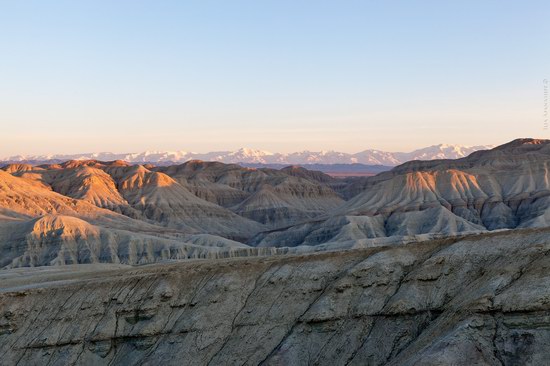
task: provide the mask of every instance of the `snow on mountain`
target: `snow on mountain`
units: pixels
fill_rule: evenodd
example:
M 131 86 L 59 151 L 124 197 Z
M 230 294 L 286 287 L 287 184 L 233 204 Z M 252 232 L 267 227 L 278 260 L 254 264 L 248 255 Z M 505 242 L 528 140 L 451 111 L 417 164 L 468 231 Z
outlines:
M 242 148 L 236 151 L 219 151 L 204 153 L 198 153 L 182 151 L 163 152 L 159 151 L 148 151 L 140 153 L 131 153 L 119 154 L 107 152 L 64 155 L 60 154 L 51 155 L 20 155 L 8 157 L 0 160 L 7 162 L 64 160 L 80 160 L 93 159 L 105 161 L 120 160 L 137 163 L 180 163 L 191 160 L 218 161 L 226 163 L 271 164 L 356 164 L 395 166 L 411 160 L 455 159 L 465 157 L 475 151 L 492 148 L 494 146 L 468 146 L 439 144 L 405 153 L 401 152 L 388 152 L 377 150 L 367 150 L 352 154 L 333 151 L 322 151 L 318 152 L 306 151 L 284 154 L 246 148 Z
M 489 149 L 494 146 L 475 146 L 469 147 L 454 145 L 441 144 L 416 150 L 410 153 L 397 153 L 396 155 L 401 161 L 420 160 L 449 159 L 456 159 L 465 157 L 474 152 L 480 150 Z

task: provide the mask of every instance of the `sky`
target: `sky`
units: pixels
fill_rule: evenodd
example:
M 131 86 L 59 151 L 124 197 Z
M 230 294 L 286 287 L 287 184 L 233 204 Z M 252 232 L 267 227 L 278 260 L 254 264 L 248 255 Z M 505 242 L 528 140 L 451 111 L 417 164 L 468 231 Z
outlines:
M 53 153 L 169 151 L 178 150 L 203 152 L 247 147 L 278 152 L 331 150 L 356 152 L 371 148 L 389 151 L 406 151 L 441 143 L 472 145 L 503 143 L 518 137 L 550 138 L 550 131 L 544 129 L 544 79 L 550 79 L 550 1 L 394 1 L 299 1 L 295 0 L 259 1 L 158 1 L 122 0 L 64 1 L 0 0 L 0 156 Z

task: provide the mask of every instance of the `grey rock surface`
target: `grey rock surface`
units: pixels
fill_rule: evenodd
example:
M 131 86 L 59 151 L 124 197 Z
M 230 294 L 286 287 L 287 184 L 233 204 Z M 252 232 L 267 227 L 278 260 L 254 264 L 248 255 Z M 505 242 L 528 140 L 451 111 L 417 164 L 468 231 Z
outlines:
M 393 247 L 381 247 L 315 254 L 191 261 L 131 267 L 119 265 L 87 265 L 0 270 L 0 359 L 3 365 L 271 365 L 508 365 L 544 365 L 550 357 L 550 229 L 526 229 L 430 241 Z

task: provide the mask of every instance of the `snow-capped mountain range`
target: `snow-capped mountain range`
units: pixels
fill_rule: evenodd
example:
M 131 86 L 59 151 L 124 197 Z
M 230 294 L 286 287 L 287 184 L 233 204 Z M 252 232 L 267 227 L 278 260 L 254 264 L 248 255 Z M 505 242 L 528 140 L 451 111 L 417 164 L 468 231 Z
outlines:
M 269 164 L 357 164 L 394 166 L 412 160 L 455 159 L 464 157 L 478 150 L 489 149 L 493 147 L 489 145 L 479 146 L 468 146 L 439 144 L 405 153 L 401 152 L 388 152 L 377 150 L 367 150 L 353 154 L 333 151 L 322 151 L 318 152 L 306 151 L 290 153 L 274 153 L 266 151 L 244 148 L 234 151 L 222 151 L 203 153 L 188 152 L 184 151 L 166 152 L 118 153 L 102 152 L 98 153 L 39 155 L 20 155 L 7 157 L 1 160 L 5 162 L 11 162 L 65 160 L 82 160 L 93 159 L 105 161 L 120 160 L 136 163 L 181 163 L 191 160 L 216 161 L 227 163 Z

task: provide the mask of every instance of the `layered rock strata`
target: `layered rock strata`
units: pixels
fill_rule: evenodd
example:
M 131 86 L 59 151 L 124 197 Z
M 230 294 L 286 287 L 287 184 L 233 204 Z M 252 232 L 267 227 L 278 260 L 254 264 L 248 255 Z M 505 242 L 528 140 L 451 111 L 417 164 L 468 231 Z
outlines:
M 0 271 L 0 357 L 5 365 L 85 364 L 92 365 L 140 364 L 145 365 L 266 365 L 299 364 L 340 365 L 467 365 L 480 364 L 491 365 L 544 364 L 550 356 L 550 229 L 531 229 L 479 235 L 399 246 L 305 255 L 290 255 L 259 258 L 195 261 L 137 267 L 85 265 Z

